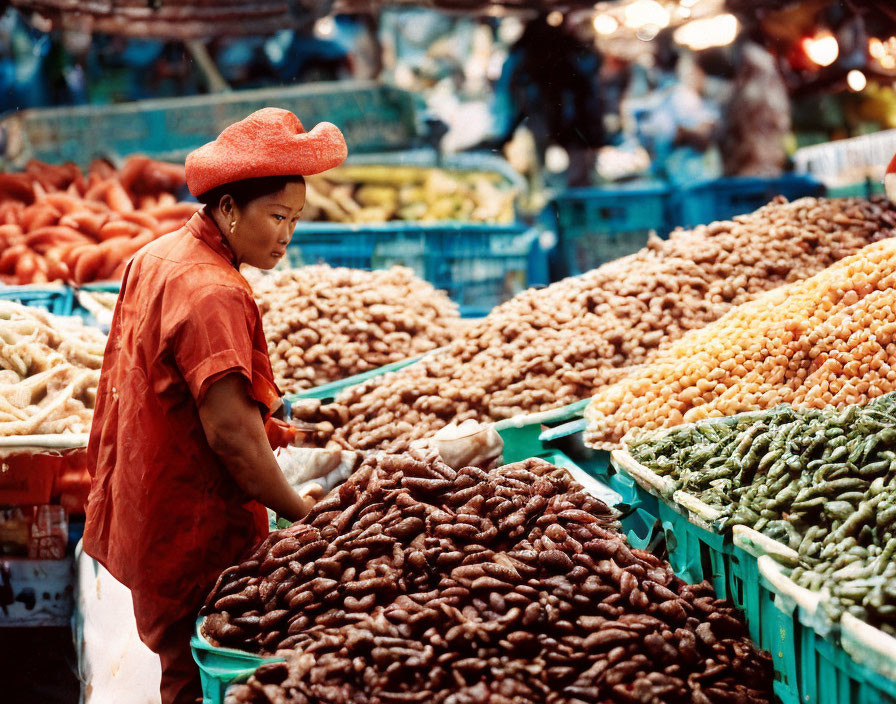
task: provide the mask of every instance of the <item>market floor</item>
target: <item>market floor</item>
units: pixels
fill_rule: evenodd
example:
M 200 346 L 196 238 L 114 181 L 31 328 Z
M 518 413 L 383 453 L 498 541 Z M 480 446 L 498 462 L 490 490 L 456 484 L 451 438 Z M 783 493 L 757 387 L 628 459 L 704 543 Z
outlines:
M 75 672 L 76 666 L 76 656 L 70 627 L 56 628 L 0 628 L 0 680 L 3 684 L 0 699 L 5 704 L 78 704 L 80 688 Z

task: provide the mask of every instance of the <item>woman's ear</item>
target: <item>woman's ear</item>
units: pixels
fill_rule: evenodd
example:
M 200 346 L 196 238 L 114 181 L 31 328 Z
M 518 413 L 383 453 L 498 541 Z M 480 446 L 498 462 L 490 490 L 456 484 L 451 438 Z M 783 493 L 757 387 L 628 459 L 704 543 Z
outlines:
M 226 216 L 231 216 L 234 212 L 234 208 L 235 204 L 231 195 L 225 194 L 221 199 L 219 203 L 219 209 L 222 214 Z

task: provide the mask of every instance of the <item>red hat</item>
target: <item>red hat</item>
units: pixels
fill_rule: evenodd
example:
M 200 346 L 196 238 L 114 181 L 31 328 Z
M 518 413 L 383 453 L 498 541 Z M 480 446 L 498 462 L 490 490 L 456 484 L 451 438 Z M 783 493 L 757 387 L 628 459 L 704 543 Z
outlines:
M 326 122 L 320 123 L 307 133 L 298 118 L 288 110 L 269 107 L 258 111 L 224 129 L 217 139 L 191 152 L 186 159 L 186 178 L 189 191 L 197 197 L 219 186 L 250 178 L 317 174 L 340 165 L 347 157 L 347 147 L 341 131 L 333 124 Z

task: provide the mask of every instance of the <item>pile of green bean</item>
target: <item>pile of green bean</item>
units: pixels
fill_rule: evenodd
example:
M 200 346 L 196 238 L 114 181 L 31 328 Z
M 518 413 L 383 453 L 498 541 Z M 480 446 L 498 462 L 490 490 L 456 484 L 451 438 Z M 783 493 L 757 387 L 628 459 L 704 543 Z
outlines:
M 797 409 L 783 405 L 770 410 L 709 421 L 639 438 L 628 449 L 636 461 L 673 481 L 675 488 L 692 494 L 722 513 L 717 528 L 723 532 L 738 524 L 747 525 L 795 549 L 801 558 L 790 577 L 799 585 L 826 595 L 834 617 L 845 611 L 896 635 L 896 396 L 889 393 L 862 407 L 853 405 L 842 409 Z

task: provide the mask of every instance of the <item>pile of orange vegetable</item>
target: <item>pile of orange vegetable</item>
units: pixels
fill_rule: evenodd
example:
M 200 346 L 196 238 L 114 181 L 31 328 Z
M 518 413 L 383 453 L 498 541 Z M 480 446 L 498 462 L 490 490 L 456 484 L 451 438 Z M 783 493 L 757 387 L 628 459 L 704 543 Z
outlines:
M 178 202 L 175 193 L 185 182 L 183 166 L 155 161 L 141 155 L 128 159 L 120 170 L 101 160 L 93 161 L 85 175 L 75 164 L 52 165 L 32 160 L 22 173 L 0 173 L 0 282 L 11 284 L 43 283 L 57 281 L 79 284 L 120 278 L 130 257 L 155 238 L 179 228 L 199 207 L 197 203 Z

